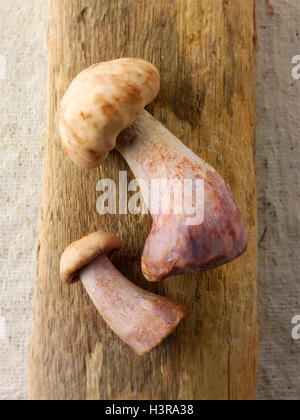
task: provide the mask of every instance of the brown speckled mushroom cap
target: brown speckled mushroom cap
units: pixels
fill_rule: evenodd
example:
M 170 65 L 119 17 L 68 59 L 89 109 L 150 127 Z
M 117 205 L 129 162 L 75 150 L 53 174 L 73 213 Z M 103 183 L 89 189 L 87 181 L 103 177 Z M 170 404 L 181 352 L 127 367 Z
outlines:
M 158 70 L 150 63 L 141 59 L 124 58 L 97 64 L 85 70 L 75 78 L 62 100 L 59 111 L 59 129 L 61 136 L 63 149 L 75 164 L 81 167 L 90 169 L 100 166 L 115 146 L 117 137 L 120 132 L 131 125 L 146 105 L 150 103 L 158 95 L 160 88 L 160 76 Z
M 71 284 L 77 282 L 79 279 L 78 275 L 81 268 L 88 264 L 97 257 L 104 254 L 109 255 L 118 250 L 122 247 L 121 240 L 116 236 L 110 233 L 100 232 L 95 232 L 76 241 L 67 247 L 62 256 L 60 263 L 60 276 L 62 281 Z

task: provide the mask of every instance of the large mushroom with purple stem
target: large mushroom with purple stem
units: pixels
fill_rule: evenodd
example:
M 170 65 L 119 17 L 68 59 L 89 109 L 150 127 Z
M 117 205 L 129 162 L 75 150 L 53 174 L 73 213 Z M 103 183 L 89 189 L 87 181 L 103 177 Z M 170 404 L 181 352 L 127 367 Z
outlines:
M 94 65 L 77 76 L 63 98 L 59 113 L 59 127 L 64 149 L 71 159 L 78 165 L 85 168 L 94 168 L 102 164 L 110 151 L 116 147 L 128 163 L 140 184 L 145 199 L 149 197 L 154 178 L 167 180 L 160 194 L 150 194 L 152 201 L 148 205 L 153 217 L 153 225 L 145 246 L 142 258 L 143 275 L 150 281 L 157 281 L 170 276 L 190 272 L 200 272 L 218 267 L 237 258 L 247 249 L 247 238 L 240 210 L 227 184 L 215 170 L 190 150 L 143 108 L 158 95 L 160 84 L 159 71 L 151 64 L 141 59 L 126 58 Z M 174 205 L 166 215 L 159 201 L 171 192 L 172 203 L 187 200 L 195 205 L 195 213 L 204 215 L 198 222 L 190 223 L 191 214 L 185 211 L 177 213 Z M 174 192 L 171 187 L 174 180 L 184 182 L 189 179 L 193 184 L 190 192 Z M 196 187 L 198 180 L 204 181 L 204 196 Z M 154 213 L 153 208 L 161 209 Z

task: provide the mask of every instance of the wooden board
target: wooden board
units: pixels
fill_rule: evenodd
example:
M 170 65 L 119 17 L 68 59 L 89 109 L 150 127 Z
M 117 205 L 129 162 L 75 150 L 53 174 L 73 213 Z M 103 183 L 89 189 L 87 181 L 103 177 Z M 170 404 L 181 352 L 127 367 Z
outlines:
M 254 164 L 255 94 L 255 2 L 235 0 L 160 0 L 49 0 L 49 52 L 48 123 L 45 153 L 45 175 L 37 265 L 34 319 L 29 371 L 29 394 L 32 399 L 250 399 L 255 397 L 257 354 L 257 236 L 255 168 Z M 129 169 L 116 151 L 112 153 L 103 167 L 89 172 L 75 167 L 62 151 L 56 123 L 57 107 L 64 92 L 75 75 L 90 64 L 124 56 L 141 57 L 154 63 L 162 73 L 162 89 L 158 99 L 148 109 L 188 146 L 218 170 L 230 185 L 243 213 L 249 238 L 249 247 L 246 254 L 231 264 L 203 275 L 189 275 L 166 280 L 159 284 L 149 284 L 142 278 L 140 264 L 141 251 L 151 226 L 151 216 L 100 216 L 96 211 L 97 192 L 96 185 L 101 178 L 108 177 L 118 181 L 118 171 Z M 124 246 L 115 263 L 122 272 L 136 283 L 148 289 L 168 296 L 186 305 L 190 314 L 172 336 L 150 354 L 142 358 L 138 357 L 111 332 L 97 313 L 80 284 L 68 288 L 59 281 L 59 260 L 62 252 L 69 243 L 82 235 L 99 229 L 114 232 L 122 238 Z

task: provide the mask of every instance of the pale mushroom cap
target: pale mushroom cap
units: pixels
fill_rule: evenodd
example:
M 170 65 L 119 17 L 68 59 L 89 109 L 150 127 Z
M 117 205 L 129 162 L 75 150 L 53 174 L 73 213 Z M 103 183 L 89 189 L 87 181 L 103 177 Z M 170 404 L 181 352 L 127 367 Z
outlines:
M 90 169 L 100 166 L 104 161 L 109 153 L 115 146 L 117 137 L 120 132 L 131 125 L 146 105 L 153 101 L 160 91 L 160 76 L 158 70 L 150 63 L 141 59 L 123 58 L 97 64 L 85 70 L 75 78 L 62 100 L 59 112 L 59 129 L 61 136 L 63 148 L 74 163 L 81 167 Z
M 70 284 L 79 280 L 78 275 L 81 268 L 82 268 L 99 256 L 104 254 L 109 255 L 118 250 L 122 247 L 121 240 L 116 236 L 112 234 L 103 232 L 95 232 L 74 242 L 66 248 L 61 258 L 60 265 L 60 276 L 62 281 Z

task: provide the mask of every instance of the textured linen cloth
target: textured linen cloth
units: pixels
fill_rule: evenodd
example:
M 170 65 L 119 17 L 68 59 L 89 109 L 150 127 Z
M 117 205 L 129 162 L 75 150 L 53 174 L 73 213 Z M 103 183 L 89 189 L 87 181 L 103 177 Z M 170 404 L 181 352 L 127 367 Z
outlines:
M 260 357 L 259 363 L 258 399 L 300 399 L 300 342 L 291 339 L 292 317 L 300 313 L 299 273 L 300 269 L 299 240 L 300 199 L 299 154 L 300 81 L 292 78 L 292 57 L 300 54 L 300 0 L 273 0 L 274 13 L 265 0 L 257 0 L 258 12 L 258 39 L 257 158 L 259 201 L 259 232 L 260 236 L 259 285 Z M 43 151 L 45 124 L 47 63 L 46 30 L 47 13 L 46 0 L 1 0 L 0 9 L 0 209 L 0 400 L 21 400 L 27 398 L 27 371 L 28 349 L 31 330 L 35 261 L 43 170 Z
M 32 317 L 33 290 L 35 274 L 35 261 L 43 170 L 43 151 L 45 124 L 47 56 L 46 37 L 46 23 L 47 13 L 45 0 L 0 0 L 0 155 L 1 159 L 0 176 L 0 313 L 0 400 L 11 399 L 25 399 L 27 395 L 27 371 L 28 349 Z
M 257 170 L 258 192 L 259 242 L 259 303 L 260 349 L 258 387 L 258 399 L 300 399 L 300 342 L 292 339 L 292 318 L 300 313 L 300 255 L 299 250 L 300 228 L 300 172 L 299 168 L 300 156 L 300 78 L 295 80 L 293 57 L 300 55 L 300 0 L 270 0 L 274 7 L 274 14 L 267 10 L 266 1 L 258 1 L 258 33 L 259 39 L 257 93 Z

